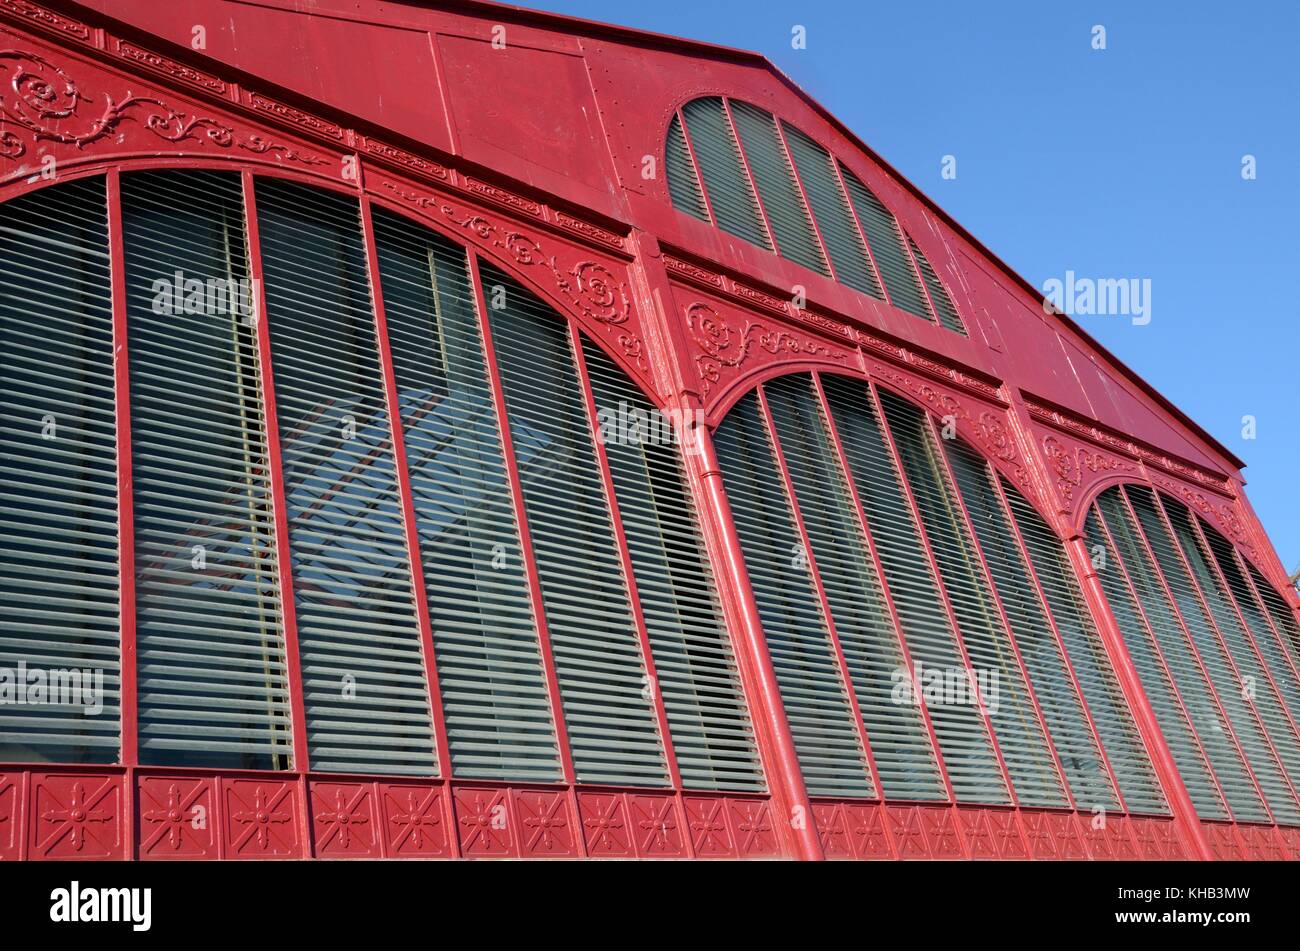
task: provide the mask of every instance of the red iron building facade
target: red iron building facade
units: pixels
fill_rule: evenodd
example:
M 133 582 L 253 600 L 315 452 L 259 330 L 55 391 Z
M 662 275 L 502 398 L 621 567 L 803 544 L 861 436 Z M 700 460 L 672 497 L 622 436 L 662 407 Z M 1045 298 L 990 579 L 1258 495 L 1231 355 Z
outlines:
M 0 857 L 8 859 L 177 858 L 1300 858 L 1300 630 L 1295 593 L 1243 491 L 1240 461 L 1113 358 L 759 55 L 482 3 L 288 3 L 0 0 L 0 339 L 4 344 L 0 668 L 99 670 L 106 685 L 94 715 L 43 701 L 0 705 Z

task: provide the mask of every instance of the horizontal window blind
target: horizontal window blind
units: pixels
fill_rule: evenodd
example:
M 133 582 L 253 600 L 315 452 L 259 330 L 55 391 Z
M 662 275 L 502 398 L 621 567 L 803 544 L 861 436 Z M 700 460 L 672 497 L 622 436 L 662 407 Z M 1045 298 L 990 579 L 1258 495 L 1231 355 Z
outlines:
M 0 706 L 0 761 L 108 763 L 118 759 L 120 732 L 119 586 L 112 318 L 105 181 L 99 176 L 55 185 L 0 204 L 0 351 L 4 360 L 0 391 L 0 665 L 28 686 L 56 671 L 76 672 L 82 687 L 80 706 L 40 702 Z M 101 709 L 95 712 L 97 678 L 102 678 Z
M 1007 616 L 1008 623 L 1077 807 L 1085 811 L 1117 809 L 1119 804 L 1094 737 L 1047 614 L 1047 607 L 1039 600 L 1035 582 L 1003 508 L 994 475 L 987 463 L 965 444 L 955 440 L 945 444 L 955 483 L 970 515 L 971 524 Z M 995 718 L 995 730 L 999 729 L 1000 717 Z
M 934 318 L 929 309 L 918 277 L 903 241 L 903 233 L 896 219 L 872 191 L 847 169 L 841 166 L 841 173 L 857 216 L 864 230 L 891 302 L 896 306 L 912 314 L 933 322 Z
M 1281 638 L 1282 648 L 1295 666 L 1300 667 L 1300 622 L 1297 622 L 1295 610 L 1273 588 L 1254 565 L 1245 563 L 1255 588 L 1264 604 Z
M 940 322 L 943 327 L 965 336 L 966 332 L 964 326 L 946 289 L 931 264 L 913 239 L 909 235 L 908 240 L 910 249 L 919 269 Z
M 670 193 L 674 207 L 706 222 L 710 220 L 708 210 L 679 115 L 675 114 L 669 123 L 665 157 L 666 174 Z
M 774 118 L 768 113 L 746 103 L 731 101 L 731 109 L 733 118 L 768 221 L 772 229 L 779 253 L 786 258 L 825 275 L 829 273 L 814 231 L 810 214 L 801 196 L 791 163 L 782 144 Z
M 169 170 L 121 177 L 122 213 L 128 308 L 136 578 L 139 752 L 141 763 L 260 769 L 289 767 L 291 751 L 289 706 L 265 439 L 244 231 L 243 195 L 238 174 Z
M 1178 692 L 1194 724 L 1201 745 L 1234 815 L 1238 819 L 1268 821 L 1267 813 L 1249 778 L 1243 762 L 1232 745 L 1227 721 L 1221 716 L 1208 685 L 1196 664 L 1179 623 L 1177 613 L 1160 585 L 1157 566 L 1144 549 L 1139 527 L 1128 515 L 1119 486 L 1100 495 L 1096 504 L 1113 538 L 1147 622 L 1151 628 Z
M 707 97 L 693 100 L 683 105 L 681 111 L 705 188 L 719 228 L 768 250 L 772 248 L 760 215 L 758 204 L 742 162 L 738 145 L 721 98 Z
M 487 376 L 465 250 L 425 228 L 377 208 L 373 214 L 384 309 L 397 386 L 401 418 L 452 769 L 455 776 L 552 781 L 562 779 L 551 708 L 494 406 Z
M 1215 562 L 1221 571 L 1236 603 L 1241 609 L 1257 646 L 1281 692 L 1283 700 L 1296 723 L 1300 723 L 1300 683 L 1285 651 L 1286 628 L 1272 617 L 1267 605 L 1267 597 L 1271 595 L 1281 608 L 1286 609 L 1273 590 L 1257 573 L 1253 566 L 1249 566 L 1250 572 L 1256 576 L 1249 580 L 1242 569 L 1242 561 L 1229 542 L 1213 528 L 1202 523 L 1201 527 L 1211 548 Z
M 436 765 L 420 632 L 415 614 L 388 421 L 374 336 L 372 306 L 356 200 L 278 180 L 260 180 L 256 187 L 266 301 L 283 463 L 311 766 L 316 770 L 414 774 L 434 774 Z
M 482 273 L 487 300 L 505 305 L 488 307 L 492 334 L 549 631 L 575 769 L 580 782 L 662 785 L 667 781 L 664 752 L 652 703 L 653 691 L 647 675 L 593 445 L 589 421 L 576 374 L 566 326 L 551 309 L 502 272 L 485 264 Z
M 807 790 L 811 795 L 864 797 L 877 794 L 855 726 L 845 685 L 839 673 L 810 571 L 808 556 L 797 531 L 756 394 L 751 392 L 732 408 L 715 433 L 714 440 L 754 596 Z
M 823 419 L 811 378 L 803 374 L 776 380 L 765 387 L 779 439 L 852 684 L 885 797 L 910 800 L 940 800 L 948 798 L 919 704 L 900 701 L 893 693 L 909 674 L 859 519 Z
M 961 656 L 905 493 L 904 486 L 865 384 L 828 376 L 823 378 L 831 411 L 866 518 L 913 662 L 924 669 L 947 672 L 963 668 Z M 944 765 L 957 800 L 966 802 L 1007 803 L 1010 799 L 983 719 L 974 704 L 938 703 L 927 705 Z
M 1068 804 L 1041 725 L 1033 709 L 1024 678 L 1008 641 L 1008 636 L 988 582 L 974 552 L 966 525 L 958 508 L 921 410 L 891 393 L 881 391 L 880 400 L 913 493 L 974 672 L 991 674 L 997 685 L 996 710 L 989 710 L 993 730 L 1021 804 L 1061 807 Z
M 1018 528 L 1051 616 L 1056 624 L 1070 664 L 1129 812 L 1167 815 L 1169 809 L 1153 771 L 1151 763 L 1066 554 L 1054 532 L 1015 487 L 1003 480 L 1002 485 L 1006 501 Z
M 694 789 L 760 791 L 765 788 L 752 729 L 699 531 L 692 499 L 687 492 L 676 446 L 659 438 L 654 406 L 602 350 L 584 339 L 583 352 L 619 510 L 677 762 L 683 785 Z
M 1126 490 L 1156 560 L 1160 567 L 1213 692 L 1231 723 L 1238 744 L 1275 817 L 1280 821 L 1294 823 L 1300 815 L 1271 749 L 1260 714 L 1269 710 L 1270 689 L 1262 676 L 1255 686 L 1257 694 L 1252 703 L 1246 700 L 1247 685 L 1235 670 L 1221 641 L 1213 618 L 1202 601 L 1195 580 L 1179 556 L 1177 547 L 1160 512 L 1161 504 L 1154 494 L 1142 487 L 1130 486 Z M 1276 730 L 1278 743 L 1285 738 Z
M 782 123 L 785 139 L 832 262 L 838 281 L 877 298 L 884 298 L 847 199 L 837 177 L 833 160 L 827 152 L 797 129 Z

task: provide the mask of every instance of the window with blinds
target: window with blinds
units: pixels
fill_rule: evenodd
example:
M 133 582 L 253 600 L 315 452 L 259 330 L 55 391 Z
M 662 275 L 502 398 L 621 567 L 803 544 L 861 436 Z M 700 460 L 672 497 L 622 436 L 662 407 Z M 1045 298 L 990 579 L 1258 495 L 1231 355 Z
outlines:
M 949 616 L 907 495 L 909 490 L 893 454 L 892 445 L 867 384 L 829 376 L 823 378 L 833 422 L 842 443 L 851 481 L 855 484 L 897 614 L 902 635 L 915 665 L 936 672 L 951 672 L 965 668 Z M 943 764 L 956 799 L 967 802 L 1005 803 L 1010 801 L 986 725 L 976 706 L 968 703 L 938 703 L 926 705 L 941 752 Z
M 972 668 L 992 675 L 997 685 L 996 708 L 988 713 L 1018 800 L 1026 805 L 1063 806 L 1068 804 L 1041 724 L 1033 709 L 1025 679 L 1013 651 L 1001 612 L 973 544 L 924 412 L 890 392 L 881 391 L 880 400 L 919 513 Z
M 285 487 L 308 739 L 312 769 L 429 775 L 436 771 L 428 692 L 397 490 L 389 423 L 381 379 L 357 200 L 279 180 L 260 180 L 255 190 Z
M 643 429 L 639 422 L 655 420 L 653 405 L 601 349 L 584 340 L 581 348 L 602 434 L 613 429 L 617 435 L 602 438 L 655 667 L 681 780 L 686 788 L 752 791 L 765 790 L 752 729 L 699 531 L 696 515 L 675 445 L 649 435 L 662 432 L 654 423 Z M 636 420 L 620 433 L 615 421 Z
M 837 665 L 811 573 L 810 555 L 798 533 L 756 393 L 749 393 L 732 409 L 716 431 L 714 440 L 754 596 L 806 787 L 810 795 L 864 797 L 876 795 L 844 682 Z
M 698 167 L 702 187 L 707 193 L 717 226 L 727 232 L 768 250 L 772 248 L 758 205 L 725 104 L 721 98 L 711 97 L 692 100 L 681 107 L 681 113 Z
M 16 678 L 65 670 L 84 687 L 79 706 L 38 702 L 0 705 L 0 761 L 107 763 L 118 759 L 120 734 L 119 583 L 112 316 L 105 179 L 97 177 L 58 184 L 0 204 L 0 350 L 5 370 L 0 376 L 0 666 Z
M 768 113 L 744 102 L 731 102 L 731 112 L 738 133 L 779 253 L 788 259 L 825 275 L 829 275 L 808 210 L 804 202 L 774 118 Z
M 704 97 L 687 102 L 669 122 L 665 150 L 668 190 L 674 207 L 761 247 L 873 297 L 887 300 L 904 311 L 965 336 L 965 326 L 936 270 L 886 206 L 864 183 L 806 134 L 752 104 L 720 97 Z
M 1116 570 L 1122 571 L 1126 589 L 1125 597 L 1137 603 L 1162 667 L 1167 671 L 1176 697 L 1191 722 L 1195 739 L 1212 771 L 1212 780 L 1220 788 L 1232 815 L 1240 820 L 1268 822 L 1269 817 L 1234 740 L 1232 725 L 1218 706 L 1214 693 L 1196 661 L 1181 620 L 1160 575 L 1161 566 L 1151 553 L 1124 488 L 1114 487 L 1101 494 L 1095 503 L 1093 515 L 1099 520 L 1119 561 L 1098 572 L 1105 586 Z M 1141 638 L 1116 613 L 1128 647 L 1138 661 L 1132 642 Z M 1205 802 L 1205 812 L 1189 784 L 1198 812 L 1209 818 L 1222 811 L 1217 802 Z M 1147 671 L 1141 673 L 1149 694 Z M 1189 775 L 1179 764 L 1186 783 Z M 1169 734 L 1161 717 L 1162 732 Z M 1112 591 L 1106 591 L 1114 608 Z
M 547 306 L 501 271 L 485 264 L 482 269 L 492 336 L 549 633 L 575 769 L 579 781 L 639 785 L 664 785 L 667 781 L 665 757 L 653 704 L 656 688 L 648 676 L 598 464 L 589 419 L 574 365 L 568 329 Z
M 139 754 L 142 763 L 266 769 L 290 766 L 290 718 L 262 404 L 260 396 L 240 176 L 213 172 L 169 171 L 124 175 L 121 180 L 123 238 L 128 313 L 135 552 Z
M 402 427 L 452 769 L 456 776 L 550 780 L 561 778 L 554 724 L 491 391 L 464 249 L 424 228 L 378 208 L 373 217 L 384 310 L 397 387 Z

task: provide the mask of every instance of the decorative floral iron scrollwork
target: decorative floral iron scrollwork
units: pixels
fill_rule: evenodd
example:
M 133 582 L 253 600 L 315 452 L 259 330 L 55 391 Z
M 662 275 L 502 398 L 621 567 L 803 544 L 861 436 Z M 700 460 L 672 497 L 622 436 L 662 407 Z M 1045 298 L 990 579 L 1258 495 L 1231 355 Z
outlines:
M 743 330 L 734 333 L 730 325 L 707 303 L 698 301 L 686 307 L 686 321 L 696 346 L 704 352 L 695 358 L 701 377 L 703 394 L 707 396 L 710 388 L 720 380 L 722 368 L 738 368 L 749 358 L 754 346 L 772 355 L 787 353 L 843 359 L 847 354 L 781 328 L 773 329 L 760 322 L 746 320 Z
M 256 134 L 241 135 L 231 127 L 215 119 L 178 111 L 159 98 L 128 93 L 119 99 L 104 93 L 102 107 L 96 107 L 97 98 L 83 93 L 68 71 L 35 53 L 12 48 L 0 50 L 0 126 L 7 123 L 18 129 L 0 129 L 0 157 L 15 159 L 27 153 L 30 142 L 47 141 L 83 149 L 115 132 L 124 121 L 130 118 L 157 137 L 173 144 L 193 139 L 223 148 L 237 147 L 258 154 L 273 154 L 308 165 L 328 164 L 325 158 L 304 154 Z

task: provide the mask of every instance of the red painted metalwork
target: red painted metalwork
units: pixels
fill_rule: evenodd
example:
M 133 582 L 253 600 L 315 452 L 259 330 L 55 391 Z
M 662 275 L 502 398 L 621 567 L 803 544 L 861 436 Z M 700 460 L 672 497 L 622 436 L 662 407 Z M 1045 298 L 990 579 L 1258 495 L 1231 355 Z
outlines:
M 665 790 L 576 786 L 476 258 L 493 259 L 604 348 L 658 406 L 701 411 L 714 424 L 737 398 L 772 375 L 809 370 L 826 411 L 818 370 L 870 378 L 957 422 L 958 430 L 1058 526 L 1081 521 L 1094 495 L 1116 481 L 1139 481 L 1175 495 L 1208 520 L 1296 609 L 1300 604 L 1243 492 L 1238 460 L 1064 317 L 1044 315 L 1038 293 L 759 56 L 683 41 L 673 47 L 634 31 L 467 0 L 451 11 L 403 7 L 400 25 L 383 5 L 320 0 L 307 9 L 245 4 L 234 17 L 216 0 L 159 5 L 151 0 L 0 0 L 5 63 L 60 98 L 56 104 L 0 76 L 0 202 L 48 186 L 39 162 L 53 157 L 60 181 L 106 174 L 109 200 L 122 653 L 122 755 L 116 766 L 0 764 L 0 858 L 194 858 L 518 856 L 947 858 L 1300 856 L 1300 829 L 1199 820 L 1077 533 L 1065 543 L 1173 817 L 1116 816 L 1096 835 L 1075 812 L 997 806 L 808 800 L 707 424 L 683 424 L 684 464 L 711 558 L 771 796 L 692 792 Z M 118 175 L 145 168 L 220 168 L 243 173 L 251 275 L 258 283 L 256 331 L 292 724 L 293 769 L 277 772 L 139 767 L 137 751 L 128 359 Z M 277 175 L 362 197 L 376 326 L 439 756 L 439 779 L 312 774 L 308 760 L 283 473 L 253 187 L 253 175 Z M 466 781 L 451 777 L 402 434 L 368 214 L 376 201 L 469 248 L 470 269 L 563 767 L 563 784 Z M 965 338 L 893 308 L 868 241 L 863 242 L 886 300 L 873 299 L 781 258 L 756 186 L 753 193 L 774 251 L 764 251 L 672 208 L 664 177 L 641 178 L 642 156 L 662 156 L 667 125 L 683 102 L 702 94 L 753 102 L 808 135 L 869 187 L 923 247 L 972 334 Z M 206 830 L 179 828 L 168 816 L 200 804 L 212 818 Z M 916 521 L 964 662 L 970 664 L 920 519 Z M 482 43 L 496 23 L 511 24 L 508 50 Z M 206 52 L 189 47 L 194 23 L 213 23 Z M 952 790 L 927 709 L 922 711 L 948 795 Z M 355 55 L 382 36 L 393 54 L 380 60 Z M 989 737 L 1011 796 L 1015 792 L 991 727 Z M 305 75 L 295 63 L 328 60 L 332 69 Z M 1007 437 L 1008 405 L 1028 447 Z M 503 830 L 484 819 L 497 808 L 510 816 Z M 788 298 L 793 286 L 806 288 L 806 307 Z M 661 731 L 672 755 L 661 702 L 656 705 Z M 644 620 L 634 608 L 649 670 Z

